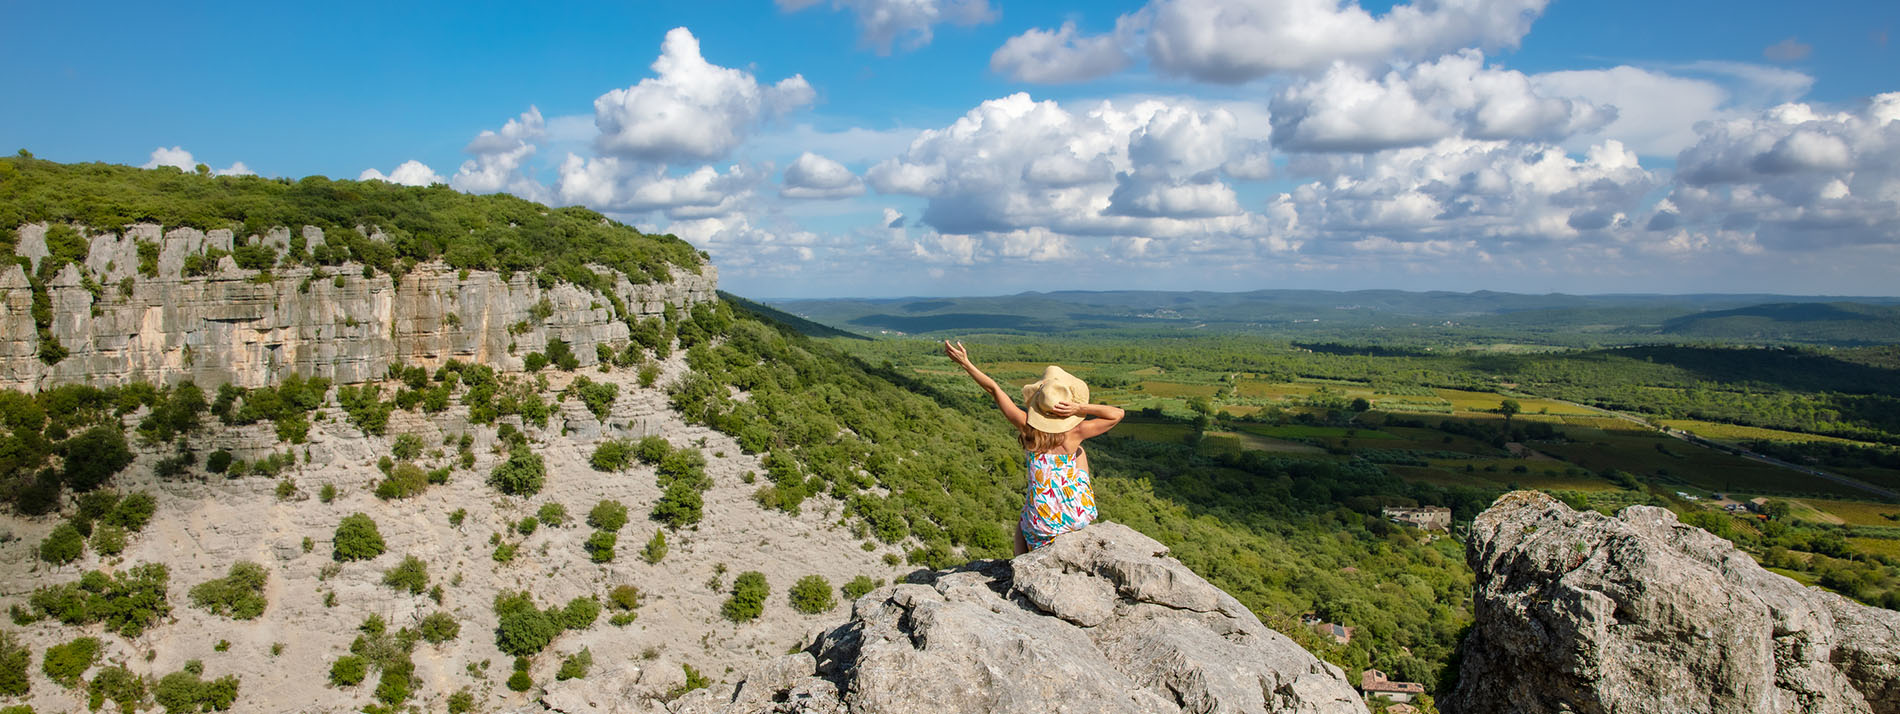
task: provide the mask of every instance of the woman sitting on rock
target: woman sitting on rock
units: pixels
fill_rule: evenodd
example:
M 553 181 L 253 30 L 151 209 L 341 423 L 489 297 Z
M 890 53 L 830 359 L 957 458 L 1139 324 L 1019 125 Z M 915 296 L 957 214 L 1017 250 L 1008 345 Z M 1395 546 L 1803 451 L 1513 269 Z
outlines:
M 1090 403 L 1087 384 L 1057 366 L 1047 366 L 1041 380 L 1022 387 L 1022 407 L 1018 407 L 995 381 L 971 363 L 963 344 L 944 341 L 945 354 L 962 367 L 981 388 L 992 396 L 1008 421 L 1017 429 L 1019 444 L 1027 451 L 1027 495 L 1015 541 L 1016 556 L 1050 544 L 1056 536 L 1082 529 L 1096 518 L 1097 510 L 1091 486 L 1088 461 L 1081 442 L 1109 431 L 1125 416 L 1121 408 Z

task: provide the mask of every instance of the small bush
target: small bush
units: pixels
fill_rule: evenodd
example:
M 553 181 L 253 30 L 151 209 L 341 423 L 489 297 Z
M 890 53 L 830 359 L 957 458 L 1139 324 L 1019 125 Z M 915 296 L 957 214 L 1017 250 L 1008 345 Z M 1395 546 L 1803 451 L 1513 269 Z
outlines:
M 248 620 L 256 618 L 264 612 L 267 606 L 265 592 L 268 576 L 266 569 L 257 563 L 248 561 L 239 561 L 231 565 L 225 577 L 204 582 L 194 587 L 188 592 L 193 605 L 215 614 L 239 620 Z
M 104 667 L 97 672 L 88 687 L 88 707 L 96 712 L 107 701 L 115 702 L 121 712 L 133 712 L 146 698 L 147 693 L 144 680 L 121 666 Z
M 532 679 L 526 670 L 517 670 L 511 674 L 506 683 L 507 686 L 510 690 L 518 692 L 526 692 L 534 686 Z
M 84 553 L 85 537 L 72 522 L 63 522 L 56 526 L 41 543 L 38 549 L 38 556 L 42 561 L 56 565 L 64 565 L 75 561 Z
M 165 675 L 157 683 L 153 690 L 154 699 L 169 712 L 222 711 L 230 708 L 237 696 L 239 684 L 237 676 L 227 676 L 209 681 L 201 680 L 201 671 L 184 670 Z
M 764 574 L 757 571 L 747 571 L 737 576 L 731 596 L 722 604 L 721 615 L 734 622 L 746 622 L 757 618 L 762 612 L 763 606 L 769 595 L 769 585 Z
M 230 451 L 221 448 L 215 451 L 206 458 L 206 470 L 211 473 L 218 474 L 225 474 L 233 462 L 234 456 Z
M 836 607 L 836 601 L 832 593 L 831 584 L 823 576 L 813 574 L 799 579 L 789 592 L 790 605 L 796 610 L 806 614 L 817 614 L 829 611 Z
M 559 621 L 563 629 L 570 630 L 581 630 L 590 627 L 596 621 L 601 610 L 601 605 L 598 600 L 591 597 L 577 597 L 570 600 L 560 612 Z
M 460 624 L 452 615 L 443 611 L 438 611 L 423 618 L 418 625 L 418 632 L 422 639 L 432 644 L 441 644 L 455 639 L 459 636 Z
M 641 462 L 651 465 L 657 465 L 672 451 L 672 447 L 662 436 L 645 436 L 635 446 L 635 455 Z
M 448 714 L 466 714 L 474 710 L 474 696 L 466 689 L 461 689 L 449 695 L 446 704 Z
M 698 523 L 703 517 L 703 498 L 700 492 L 691 485 L 683 481 L 677 481 L 667 487 L 651 513 L 651 518 L 675 529 Z
M 529 516 L 524 518 L 515 525 L 515 530 L 520 534 L 524 536 L 530 535 L 536 531 L 539 525 L 539 520 L 534 516 Z
M 78 686 L 84 673 L 96 662 L 103 645 L 96 637 L 79 637 L 67 643 L 48 647 L 44 654 L 42 670 L 50 679 L 64 687 L 70 689 Z
M 840 588 L 845 599 L 854 601 L 882 585 L 881 580 L 875 580 L 860 574 Z
M 541 506 L 536 513 L 537 519 L 544 524 L 553 527 L 558 527 L 566 523 L 568 516 L 565 506 L 557 502 L 549 502 Z
M 30 681 L 28 677 L 28 669 L 31 658 L 31 650 L 10 632 L 0 630 L 0 696 L 23 696 L 30 692 Z
M 572 679 L 585 679 L 593 663 L 593 657 L 590 649 L 584 647 L 581 651 L 565 658 L 556 675 L 557 682 Z
M 457 508 L 455 511 L 451 512 L 448 519 L 451 526 L 460 527 L 463 523 L 466 517 L 467 513 L 465 508 Z
M 326 483 L 319 488 L 319 499 L 321 503 L 327 504 L 332 502 L 335 498 L 337 494 L 337 489 L 334 484 Z
M 633 461 L 633 445 L 629 440 L 616 438 L 605 440 L 597 446 L 590 458 L 590 464 L 596 471 L 609 472 L 622 471 L 631 466 Z
M 106 524 L 120 527 L 133 532 L 141 531 L 151 519 L 156 509 L 155 499 L 149 494 L 144 492 L 135 492 L 120 499 L 109 514 L 102 519 Z
M 627 508 L 619 502 L 614 500 L 602 500 L 590 511 L 587 520 L 590 525 L 600 530 L 618 532 L 628 521 Z
M 496 632 L 496 644 L 501 651 L 512 656 L 525 657 L 538 653 L 548 645 L 563 629 L 555 617 L 559 611 L 551 612 L 540 610 L 534 606 L 531 596 L 526 591 L 517 593 L 501 593 L 496 596 L 494 610 L 498 617 Z
M 397 435 L 393 443 L 391 455 L 398 461 L 413 461 L 420 457 L 425 445 L 423 440 L 420 436 L 415 434 L 406 433 Z
M 498 544 L 492 554 L 493 560 L 498 563 L 507 563 L 512 561 L 517 555 L 518 548 L 515 544 L 503 542 Z
M 101 555 L 110 556 L 115 556 L 122 553 L 127 544 L 127 535 L 125 529 L 115 526 L 105 525 L 95 527 L 90 546 Z
M 385 545 L 373 519 L 362 513 L 355 513 L 342 519 L 334 534 L 333 547 L 333 558 L 339 562 L 372 559 L 381 555 L 385 550 Z
M 431 483 L 428 473 L 419 466 L 408 461 L 403 461 L 393 466 L 386 477 L 378 483 L 374 493 L 379 499 L 386 500 L 409 498 L 423 493 Z
M 629 611 L 637 610 L 641 605 L 644 596 L 638 588 L 631 585 L 624 584 L 613 587 L 609 592 L 608 605 L 618 610 Z
M 538 493 L 543 484 L 545 476 L 545 467 L 541 456 L 532 452 L 524 445 L 517 445 L 511 449 L 509 458 L 495 468 L 490 477 L 489 483 L 505 494 L 511 495 L 526 496 Z
M 427 589 L 429 579 L 426 563 L 413 555 L 405 556 L 400 563 L 386 572 L 382 583 L 399 591 L 406 591 L 412 595 L 419 595 Z
M 617 544 L 617 533 L 610 531 L 594 531 L 583 545 L 593 562 L 599 563 L 612 562 L 615 556 L 615 548 Z
M 662 561 L 667 554 L 669 549 L 663 530 L 656 530 L 655 534 L 649 540 L 642 551 L 642 559 L 651 564 L 656 564 Z
M 336 686 L 353 686 L 361 683 L 366 678 L 368 670 L 368 662 L 364 657 L 353 655 L 344 655 L 333 662 L 329 674 L 330 682 Z

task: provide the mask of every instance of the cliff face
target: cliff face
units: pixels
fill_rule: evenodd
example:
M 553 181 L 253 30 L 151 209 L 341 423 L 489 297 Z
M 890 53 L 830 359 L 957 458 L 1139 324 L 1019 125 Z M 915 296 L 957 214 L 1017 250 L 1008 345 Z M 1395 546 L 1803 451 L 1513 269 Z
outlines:
M 1119 524 L 1099 523 L 1013 561 L 979 561 L 964 568 L 872 592 L 854 604 L 851 621 L 818 637 L 811 647 L 752 669 L 737 686 L 695 692 L 671 706 L 676 714 L 763 712 L 1189 712 L 1363 714 L 1367 709 L 1343 673 L 1264 625 L 1243 605 L 1169 557 L 1163 545 Z M 588 707 L 556 706 L 559 711 L 589 711 Z M 629 702 L 625 711 L 647 711 Z
M 1542 493 L 1518 492 L 1504 496 L 1473 522 L 1467 556 L 1475 573 L 1475 626 L 1463 647 L 1458 687 L 1438 701 L 1443 711 L 1470 713 L 1710 712 L 1900 713 L 1900 613 L 1865 606 L 1768 572 L 1727 541 L 1679 522 L 1667 509 L 1633 506 L 1613 517 L 1574 511 Z
M 29 281 L 17 264 L 0 271 L 0 387 L 30 390 L 62 383 L 120 384 L 135 381 L 162 383 L 188 378 L 204 385 L 232 383 L 248 387 L 269 385 L 289 374 L 326 377 L 345 384 L 380 378 L 392 362 L 433 366 L 451 359 L 482 362 L 506 370 L 520 369 L 524 358 L 553 338 L 567 341 L 583 365 L 595 363 L 596 343 L 625 344 L 629 332 L 605 296 L 565 283 L 543 290 L 528 273 L 517 273 L 507 280 L 490 271 L 460 272 L 440 263 L 421 264 L 394 283 L 387 273 L 365 278 L 359 265 L 346 263 L 318 276 L 305 266 L 272 271 L 268 280 L 224 257 L 207 276 L 183 276 L 186 257 L 234 247 L 231 231 L 164 230 L 143 224 L 123 233 L 94 236 L 85 265 L 68 265 L 47 283 L 53 316 L 50 332 L 70 354 L 53 366 L 40 361 Z M 682 308 L 716 299 L 717 271 L 709 264 L 698 273 L 675 273 L 672 283 L 635 285 L 618 276 L 613 290 L 629 312 L 645 318 L 662 313 L 666 305 Z M 17 251 L 35 264 L 46 255 L 45 226 L 22 226 Z M 156 276 L 140 274 L 139 242 L 157 244 Z M 288 247 L 291 233 L 281 228 L 263 237 L 266 245 Z M 301 235 L 309 246 L 322 244 L 322 231 L 306 226 Z M 548 310 L 543 320 L 534 315 L 538 305 Z

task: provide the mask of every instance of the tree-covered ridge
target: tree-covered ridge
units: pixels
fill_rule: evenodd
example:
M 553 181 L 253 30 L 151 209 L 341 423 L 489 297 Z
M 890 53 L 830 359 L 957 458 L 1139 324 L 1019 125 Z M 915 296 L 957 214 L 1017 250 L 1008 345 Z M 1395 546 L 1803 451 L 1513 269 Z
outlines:
M 419 189 L 380 181 L 333 180 L 320 176 L 292 179 L 194 174 L 167 167 L 149 170 L 104 163 L 64 164 L 36 159 L 23 151 L 19 156 L 0 158 L 0 229 L 12 243 L 11 229 L 29 223 L 71 224 L 108 232 L 139 223 L 206 229 L 233 229 L 241 236 L 260 235 L 275 227 L 317 226 L 325 231 L 325 251 L 295 250 L 281 259 L 289 263 L 334 264 L 352 260 L 386 272 L 401 272 L 414 264 L 440 259 L 457 268 L 505 272 L 526 271 L 594 287 L 599 280 L 585 265 L 605 265 L 626 274 L 633 283 L 670 281 L 669 265 L 696 271 L 706 256 L 672 235 L 650 236 L 582 207 L 552 208 L 504 194 L 470 195 L 439 185 Z M 386 243 L 367 239 L 358 229 L 384 233 Z

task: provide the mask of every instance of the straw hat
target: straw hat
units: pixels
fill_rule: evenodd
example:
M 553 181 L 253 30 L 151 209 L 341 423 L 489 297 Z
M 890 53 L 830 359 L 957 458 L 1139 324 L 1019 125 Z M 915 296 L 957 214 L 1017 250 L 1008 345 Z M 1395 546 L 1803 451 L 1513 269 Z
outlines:
M 1022 404 L 1030 426 L 1041 431 L 1052 433 L 1065 433 L 1084 421 L 1085 417 L 1079 414 L 1065 418 L 1056 417 L 1049 411 L 1057 404 L 1065 401 L 1080 405 L 1089 402 L 1089 388 L 1083 381 L 1057 366 L 1047 366 L 1041 380 L 1024 386 Z

